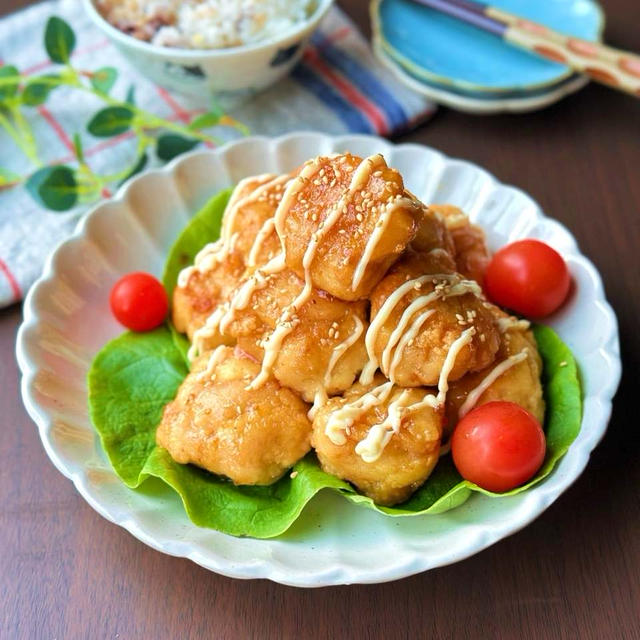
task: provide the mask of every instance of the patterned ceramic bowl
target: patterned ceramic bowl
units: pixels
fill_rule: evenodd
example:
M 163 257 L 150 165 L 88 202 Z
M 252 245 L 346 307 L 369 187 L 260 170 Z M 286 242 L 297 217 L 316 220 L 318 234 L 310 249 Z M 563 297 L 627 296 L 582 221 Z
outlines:
M 91 19 L 136 69 L 156 83 L 168 89 L 181 93 L 200 96 L 207 92 L 212 92 L 223 105 L 234 104 L 273 84 L 288 73 L 299 59 L 308 40 L 332 4 L 333 0 L 317 0 L 313 11 L 307 20 L 277 37 L 253 44 L 221 49 L 185 49 L 157 46 L 137 39 L 114 27 L 97 11 L 94 0 L 82 0 Z

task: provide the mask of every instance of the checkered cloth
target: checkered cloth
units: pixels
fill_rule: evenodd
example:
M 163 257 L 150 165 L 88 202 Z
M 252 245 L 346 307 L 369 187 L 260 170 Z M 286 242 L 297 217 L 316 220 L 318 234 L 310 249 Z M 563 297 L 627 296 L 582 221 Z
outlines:
M 257 134 L 275 135 L 294 130 L 314 129 L 330 133 L 360 132 L 387 135 L 412 127 L 432 114 L 434 106 L 401 85 L 375 61 L 364 38 L 338 8 L 334 6 L 315 35 L 301 62 L 289 77 L 248 104 L 233 110 L 233 115 Z M 207 107 L 206 98 L 201 101 L 171 94 L 137 74 L 89 21 L 78 0 L 52 0 L 12 15 L 0 21 L 0 63 L 12 64 L 28 74 L 46 73 L 50 67 L 42 42 L 45 23 L 50 15 L 60 15 L 72 25 L 77 35 L 74 66 L 94 70 L 104 66 L 116 66 L 121 73 L 112 94 L 124 96 L 131 83 L 136 84 L 136 101 L 139 106 L 168 119 L 185 122 Z M 0 191 L 0 307 L 19 300 L 40 273 L 46 256 L 71 233 L 86 207 L 79 207 L 68 213 L 58 214 L 40 209 L 22 187 Z M 33 126 L 42 159 L 47 163 L 73 163 L 74 157 L 71 136 L 76 132 L 81 134 L 87 160 L 97 173 L 111 173 L 130 163 L 135 157 L 135 141 L 129 132 L 105 141 L 92 138 L 84 125 L 101 105 L 93 96 L 61 88 L 55 91 L 45 105 L 30 109 L 29 118 Z M 0 166 L 21 175 L 28 175 L 34 169 L 2 129 L 0 133 Z M 112 195 L 105 189 L 104 198 Z

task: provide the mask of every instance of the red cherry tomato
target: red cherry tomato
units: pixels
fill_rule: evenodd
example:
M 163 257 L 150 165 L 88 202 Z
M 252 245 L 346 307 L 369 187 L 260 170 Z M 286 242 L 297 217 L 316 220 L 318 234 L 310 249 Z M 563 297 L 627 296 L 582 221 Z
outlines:
M 570 287 L 570 276 L 566 263 L 556 251 L 546 244 L 537 240 L 528 239 L 510 243 L 496 252 L 488 266 L 485 276 L 485 288 L 490 299 L 494 302 L 526 316 L 537 318 L 548 315 L 560 307 L 566 298 Z
M 162 284 L 152 275 L 142 272 L 134 272 L 124 276 L 113 286 L 110 296 L 110 307 L 115 318 L 124 326 L 135 331 L 148 331 L 162 324 L 168 312 L 168 297 Z
M 493 401 L 471 410 L 457 425 L 452 436 L 451 447 L 452 455 L 456 468 L 464 478 L 490 491 L 503 492 L 516 487 L 530 479 L 541 466 L 545 456 L 546 442 L 543 430 L 535 417 L 517 404 L 504 401 Z

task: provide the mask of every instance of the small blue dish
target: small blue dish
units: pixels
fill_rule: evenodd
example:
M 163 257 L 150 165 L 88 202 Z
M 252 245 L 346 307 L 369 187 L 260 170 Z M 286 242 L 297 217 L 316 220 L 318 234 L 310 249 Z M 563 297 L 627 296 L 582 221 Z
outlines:
M 486 32 L 409 0 L 372 0 L 371 13 L 375 36 L 380 39 L 387 51 L 414 77 L 466 91 L 495 93 L 538 90 L 561 82 L 573 73 L 567 66 L 546 60 L 517 48 Z M 604 26 L 604 15 L 596 0 L 491 0 L 489 4 L 561 31 L 588 40 L 600 40 Z

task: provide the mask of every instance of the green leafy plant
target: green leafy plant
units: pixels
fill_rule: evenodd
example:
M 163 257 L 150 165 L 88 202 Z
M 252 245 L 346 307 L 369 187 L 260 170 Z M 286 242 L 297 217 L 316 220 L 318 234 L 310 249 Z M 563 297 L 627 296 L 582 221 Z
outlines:
M 185 356 L 187 341 L 168 325 L 146 334 L 126 333 L 107 344 L 94 360 L 89 375 L 89 402 L 91 417 L 115 471 L 129 487 L 136 488 L 150 476 L 158 477 L 180 494 L 189 518 L 197 525 L 214 528 L 229 534 L 264 538 L 279 535 L 293 523 L 309 500 L 323 488 L 335 489 L 350 501 L 392 516 L 406 516 L 439 513 L 459 506 L 475 491 L 495 498 L 505 495 L 488 492 L 461 478 L 449 456 L 442 457 L 431 476 L 407 502 L 393 507 L 380 507 L 349 484 L 322 471 L 314 455 L 310 454 L 295 465 L 295 477 L 287 475 L 270 487 L 239 487 L 222 478 L 192 466 L 175 463 L 165 450 L 155 445 L 155 432 L 165 404 L 171 400 L 189 370 Z M 530 482 L 507 493 L 511 495 L 524 491 L 544 479 L 567 450 L 579 432 L 581 420 L 581 395 L 576 364 L 569 349 L 549 327 L 537 326 L 535 334 L 544 364 L 544 384 L 547 407 L 545 426 L 547 441 L 547 455 L 542 468 Z M 230 194 L 229 189 L 212 198 L 184 229 L 169 253 L 163 278 L 165 287 L 171 292 L 183 267 L 192 263 L 195 255 L 205 243 L 218 237 L 223 212 Z
M 205 129 L 216 126 L 228 126 L 245 135 L 249 132 L 246 127 L 223 112 L 216 104 L 208 111 L 197 115 L 188 123 L 175 123 L 142 109 L 135 104 L 135 87 L 131 85 L 122 101 L 111 93 L 118 78 L 118 70 L 113 67 L 104 67 L 91 71 L 75 68 L 71 61 L 76 42 L 76 36 L 71 26 L 56 15 L 48 20 L 44 35 L 44 46 L 51 62 L 58 66 L 54 72 L 33 76 L 23 74 L 13 65 L 0 66 L 0 125 L 34 167 L 33 174 L 22 176 L 0 166 L 0 190 L 24 185 L 29 193 L 41 206 L 53 211 L 66 211 L 77 205 L 93 202 L 99 198 L 105 187 L 121 183 L 143 169 L 148 164 L 152 150 L 161 161 L 167 161 L 203 143 L 220 144 L 221 139 L 207 133 Z M 86 126 L 88 132 L 96 138 L 108 138 L 132 131 L 137 141 L 136 150 L 129 164 L 117 172 L 103 175 L 93 171 L 86 159 L 79 132 L 72 132 L 75 161 L 72 166 L 64 164 L 46 166 L 41 159 L 33 130 L 25 114 L 29 109 L 45 104 L 52 92 L 61 87 L 65 87 L 92 95 L 101 100 L 105 106 L 91 116 Z

